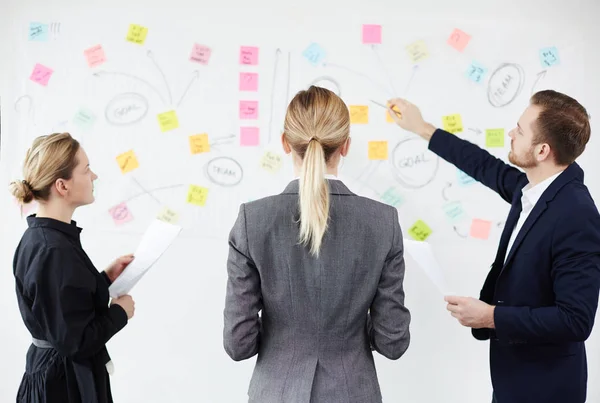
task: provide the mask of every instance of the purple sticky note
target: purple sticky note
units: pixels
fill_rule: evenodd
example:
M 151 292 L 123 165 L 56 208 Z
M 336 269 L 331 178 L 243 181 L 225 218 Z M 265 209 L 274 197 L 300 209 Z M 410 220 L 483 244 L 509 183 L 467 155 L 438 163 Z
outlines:
M 258 55 L 259 51 L 258 47 L 250 47 L 244 46 L 240 48 L 240 55 L 239 60 L 240 64 L 247 65 L 258 65 Z
M 206 46 L 198 44 L 194 44 L 190 57 L 190 61 L 196 62 L 204 65 L 208 64 L 211 54 L 211 49 Z
M 380 25 L 364 24 L 362 34 L 363 44 L 381 44 L 381 36 L 382 30 Z
M 258 101 L 240 101 L 239 108 L 239 119 L 258 119 Z
M 258 91 L 258 74 L 256 73 L 241 72 L 239 78 L 239 91 Z
M 240 146 L 259 146 L 259 127 L 240 127 Z
M 111 208 L 109 212 L 114 221 L 116 225 L 120 225 L 132 221 L 133 217 L 125 202 L 122 203 Z
M 36 64 L 32 73 L 30 77 L 31 80 L 44 86 L 47 86 L 50 79 L 53 73 L 53 70 L 40 64 Z

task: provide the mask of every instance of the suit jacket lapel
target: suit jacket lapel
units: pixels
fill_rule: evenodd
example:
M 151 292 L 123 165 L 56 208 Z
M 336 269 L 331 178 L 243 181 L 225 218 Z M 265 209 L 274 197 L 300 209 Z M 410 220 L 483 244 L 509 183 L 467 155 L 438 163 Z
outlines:
M 516 237 L 505 263 L 504 266 L 506 266 L 509 264 L 520 244 L 524 238 L 540 216 L 546 210 L 547 206 L 547 202 L 542 198 L 540 198 L 530 213 Z

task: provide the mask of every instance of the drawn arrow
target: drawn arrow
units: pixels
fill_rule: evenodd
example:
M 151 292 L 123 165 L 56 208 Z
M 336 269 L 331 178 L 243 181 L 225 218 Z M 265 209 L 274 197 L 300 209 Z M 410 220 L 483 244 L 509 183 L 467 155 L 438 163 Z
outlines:
M 412 69 L 411 75 L 407 84 L 404 91 L 404 96 L 406 97 L 411 86 L 413 80 L 417 71 L 419 70 L 419 66 L 418 65 L 414 65 Z
M 177 107 L 179 107 L 187 94 L 189 90 L 194 82 L 195 81 L 199 79 L 199 74 L 200 74 L 198 70 L 195 70 L 193 73 L 192 77 L 186 88 L 177 104 Z
M 375 86 L 385 93 L 389 93 L 388 89 L 373 80 L 372 78 L 365 74 L 344 66 L 338 64 L 332 63 L 324 63 L 322 64 L 326 67 L 330 67 L 339 69 L 344 70 L 348 72 L 363 78 L 370 82 Z
M 442 196 L 445 201 L 447 201 L 449 200 L 447 196 L 446 195 L 446 190 L 453 186 L 451 182 L 448 182 L 444 188 L 442 190 Z
M 468 130 L 473 132 L 477 134 L 478 135 L 482 134 L 483 133 L 482 130 L 481 130 L 477 128 L 468 128 Z
M 226 143 L 230 143 L 231 142 L 235 139 L 236 135 L 234 134 L 230 134 L 232 135 L 222 136 L 224 137 L 215 138 L 213 142 L 209 144 L 211 145 L 210 146 Z
M 390 93 L 392 96 L 396 96 L 397 92 L 394 87 L 392 78 L 391 77 L 386 69 L 379 53 L 377 49 L 377 45 L 372 44 L 371 47 L 374 53 L 383 72 L 387 78 L 389 82 L 392 92 Z
M 547 72 L 547 70 L 544 70 L 536 74 L 536 79 L 532 87 L 531 93 L 533 94 L 538 83 L 546 76 Z
M 170 86 L 168 83 L 166 76 L 163 71 L 158 64 L 154 57 L 153 51 L 149 50 L 148 49 L 147 54 L 147 55 L 152 61 L 155 66 L 160 73 L 163 79 L 165 85 L 167 89 L 169 97 L 169 105 L 172 105 L 173 101 L 172 100 L 172 95 L 171 91 Z
M 96 77 L 111 76 L 109 75 L 118 76 L 123 76 L 141 82 L 146 85 L 154 91 L 159 97 L 164 104 L 166 102 L 160 92 L 151 84 L 147 81 L 141 78 L 131 74 L 127 73 L 120 72 L 102 71 L 98 71 L 92 74 Z
M 465 235 L 459 232 L 458 228 L 455 226 L 453 226 L 453 228 L 456 234 L 463 238 L 467 238 L 468 236 L 469 235 Z

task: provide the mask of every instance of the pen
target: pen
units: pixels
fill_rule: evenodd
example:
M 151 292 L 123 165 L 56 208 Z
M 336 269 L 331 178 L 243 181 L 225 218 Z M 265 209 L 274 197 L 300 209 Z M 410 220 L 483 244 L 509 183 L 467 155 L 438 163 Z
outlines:
M 388 108 L 387 106 L 379 102 L 373 100 L 369 100 L 375 104 L 384 108 L 387 110 Z M 397 116 L 402 117 L 401 112 L 400 112 L 395 109 L 393 109 Z

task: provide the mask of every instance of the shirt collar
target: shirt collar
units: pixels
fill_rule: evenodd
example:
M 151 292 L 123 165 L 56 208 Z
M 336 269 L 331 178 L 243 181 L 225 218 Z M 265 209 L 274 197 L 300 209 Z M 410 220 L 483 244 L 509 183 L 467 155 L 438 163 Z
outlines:
M 60 231 L 64 233 L 72 239 L 79 240 L 82 229 L 77 226 L 75 221 L 71 220 L 70 225 L 62 221 L 51 218 L 43 217 L 37 217 L 35 213 L 27 217 L 27 221 L 29 228 L 34 228 L 38 227 L 45 228 L 51 228 Z
M 526 199 L 533 207 L 541 197 L 544 192 L 552 183 L 563 171 L 561 171 L 546 179 L 532 187 L 529 183 L 524 187 L 522 191 L 523 195 L 522 197 Z

